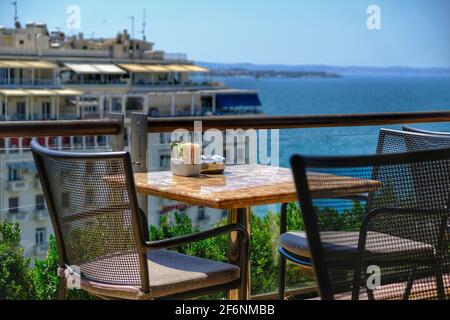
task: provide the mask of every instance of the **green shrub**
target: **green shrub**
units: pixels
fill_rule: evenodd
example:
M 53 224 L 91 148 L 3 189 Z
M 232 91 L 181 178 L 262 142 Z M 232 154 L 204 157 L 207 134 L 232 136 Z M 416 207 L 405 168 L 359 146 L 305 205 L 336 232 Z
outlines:
M 57 251 L 55 238 L 52 236 L 49 241 L 49 250 L 46 259 L 42 260 L 35 260 L 35 267 L 33 270 L 33 278 L 35 289 L 35 300 L 52 300 L 57 299 L 58 292 L 59 278 L 57 275 L 58 263 L 58 255 Z
M 32 271 L 30 268 L 30 260 L 23 257 L 24 250 L 20 247 L 20 230 L 18 225 L 5 222 L 0 222 L 0 300 L 26 300 L 34 298 L 34 291 L 32 277 Z

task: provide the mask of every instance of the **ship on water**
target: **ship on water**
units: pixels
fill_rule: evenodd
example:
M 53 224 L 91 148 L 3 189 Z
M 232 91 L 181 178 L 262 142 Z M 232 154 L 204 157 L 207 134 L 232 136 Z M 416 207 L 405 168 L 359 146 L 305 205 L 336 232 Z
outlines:
M 128 145 L 130 129 L 130 113 L 135 112 L 147 113 L 150 117 L 169 117 L 215 115 L 239 115 L 260 113 L 261 102 L 256 91 L 234 89 L 212 80 L 208 69 L 197 65 L 184 54 L 172 53 L 155 50 L 154 43 L 141 39 L 133 39 L 126 29 L 110 39 L 88 39 L 81 33 L 75 36 L 66 36 L 61 30 L 49 31 L 46 24 L 30 22 L 23 26 L 18 22 L 10 28 L 0 26 L 0 121 L 19 121 L 85 119 L 107 117 L 109 113 L 119 113 L 125 115 L 125 145 Z M 48 248 L 48 238 L 52 233 L 52 228 L 29 148 L 31 138 L 12 138 L 0 139 L 0 220 L 7 220 L 18 223 L 22 230 L 22 243 L 27 256 L 43 257 Z M 195 226 L 206 227 L 224 215 L 222 211 L 193 207 L 162 199 L 151 198 L 149 202 L 150 222 L 157 225 L 161 215 L 176 211 L 190 215 Z M 37 138 L 46 147 L 58 149 L 100 149 L 108 147 L 108 137 L 100 136 L 78 137 L 74 136 L 61 138 L 53 137 Z M 151 134 L 149 143 L 156 146 L 150 154 L 150 169 L 154 171 L 168 169 L 170 161 L 170 137 L 162 134 Z

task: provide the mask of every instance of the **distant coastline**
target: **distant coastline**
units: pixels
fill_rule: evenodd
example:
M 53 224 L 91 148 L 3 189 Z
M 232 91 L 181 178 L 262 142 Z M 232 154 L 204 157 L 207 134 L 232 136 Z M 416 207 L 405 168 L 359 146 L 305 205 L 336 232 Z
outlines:
M 293 65 L 271 64 L 265 65 L 261 64 L 243 63 L 225 63 L 205 62 L 197 61 L 197 64 L 210 69 L 213 76 L 240 76 L 263 77 L 288 77 L 299 78 L 303 77 L 330 78 L 336 78 L 348 75 L 443 75 L 445 76 L 450 75 L 450 68 L 442 67 L 419 67 L 397 66 L 386 67 L 354 66 L 307 65 Z
M 210 75 L 213 76 L 236 77 L 240 77 L 245 76 L 259 78 L 339 78 L 342 76 L 336 73 L 324 72 L 316 72 L 294 71 L 289 71 L 267 70 L 252 70 L 240 68 L 234 69 L 210 69 Z

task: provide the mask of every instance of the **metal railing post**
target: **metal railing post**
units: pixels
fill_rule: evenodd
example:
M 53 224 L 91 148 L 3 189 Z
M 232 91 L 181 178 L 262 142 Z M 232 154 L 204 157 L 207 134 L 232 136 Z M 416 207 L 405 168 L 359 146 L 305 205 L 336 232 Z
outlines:
M 114 151 L 123 151 L 124 149 L 124 134 L 125 130 L 124 125 L 124 115 L 119 113 L 109 113 L 105 115 L 105 118 L 114 120 L 118 120 L 120 124 L 120 129 L 118 133 L 109 137 L 109 145 L 114 153 Z
M 147 167 L 148 141 L 148 118 L 147 114 L 143 113 L 131 113 L 131 133 L 130 137 L 131 151 L 131 156 L 133 164 L 133 169 L 134 173 L 138 173 L 147 172 Z M 148 217 L 148 200 L 147 196 L 138 193 L 138 200 L 140 208 L 144 211 Z

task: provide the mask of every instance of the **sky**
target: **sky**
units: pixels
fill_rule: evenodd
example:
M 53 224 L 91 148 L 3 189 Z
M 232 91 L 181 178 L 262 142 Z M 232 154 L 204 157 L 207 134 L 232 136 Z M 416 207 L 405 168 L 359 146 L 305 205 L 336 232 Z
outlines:
M 444 0 L 244 0 L 163 0 L 94 0 L 18 0 L 19 20 L 23 23 L 29 21 L 46 22 L 50 28 L 58 28 L 68 34 L 82 32 L 88 37 L 112 37 L 125 28 L 131 31 L 131 16 L 135 16 L 135 36 L 141 38 L 144 7 L 147 15 L 147 39 L 155 43 L 155 49 L 178 53 L 187 53 L 190 60 L 231 63 L 246 62 L 261 64 L 290 64 L 294 65 L 321 64 L 344 66 L 402 66 L 425 67 L 450 67 L 450 0 Z M 13 25 L 14 10 L 10 0 L 0 0 L 0 24 L 9 27 Z M 66 22 L 70 17 L 66 12 L 70 4 L 80 7 L 80 30 L 67 30 Z M 366 12 L 370 5 L 376 5 L 380 10 L 381 29 L 369 30 L 366 23 L 370 15 Z

